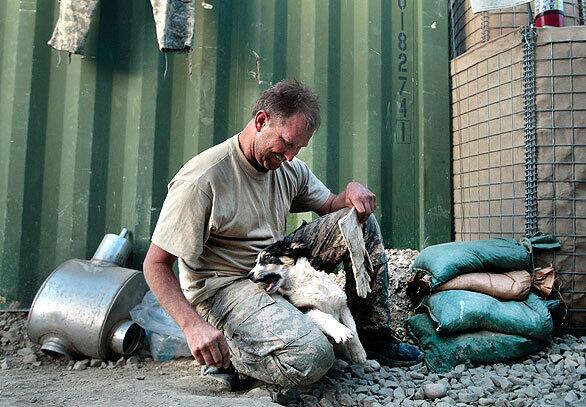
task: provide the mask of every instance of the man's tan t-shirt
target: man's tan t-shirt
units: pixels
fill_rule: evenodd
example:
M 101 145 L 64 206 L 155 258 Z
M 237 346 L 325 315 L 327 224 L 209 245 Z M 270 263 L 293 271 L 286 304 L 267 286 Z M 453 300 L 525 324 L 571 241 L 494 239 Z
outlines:
M 312 173 L 304 162 L 296 158 L 289 162 L 285 162 L 275 171 L 259 172 L 247 160 L 241 150 L 237 135 L 195 156 L 186 163 L 168 185 L 168 193 L 162 208 L 152 239 L 154 244 L 179 258 L 179 280 L 185 296 L 191 303 L 196 304 L 210 297 L 220 288 L 246 275 L 254 266 L 258 252 L 284 237 L 288 213 L 314 210 L 322 206 L 330 195 L 329 189 Z

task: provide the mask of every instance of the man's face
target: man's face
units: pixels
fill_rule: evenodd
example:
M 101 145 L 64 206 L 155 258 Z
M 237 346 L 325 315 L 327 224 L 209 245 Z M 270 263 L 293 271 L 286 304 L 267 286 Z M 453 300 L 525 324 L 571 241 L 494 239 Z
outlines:
M 290 161 L 297 155 L 301 148 L 307 146 L 312 134 L 307 128 L 306 122 L 302 115 L 297 113 L 286 119 L 281 119 L 274 117 L 270 117 L 265 111 L 259 111 L 255 117 L 255 123 L 257 131 L 254 142 L 253 148 L 253 152 L 256 162 L 265 170 L 276 170 L 285 160 Z

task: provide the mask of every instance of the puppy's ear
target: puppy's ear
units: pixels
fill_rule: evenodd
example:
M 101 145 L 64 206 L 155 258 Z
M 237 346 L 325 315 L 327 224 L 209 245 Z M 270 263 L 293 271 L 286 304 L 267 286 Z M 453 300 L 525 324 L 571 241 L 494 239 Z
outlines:
M 312 257 L 311 255 L 311 251 L 304 243 L 300 242 L 293 242 L 290 246 L 291 251 L 291 255 L 296 258 L 306 257 L 308 259 Z
M 292 267 L 295 263 L 295 259 L 286 255 L 282 256 L 280 256 L 279 259 L 284 266 Z

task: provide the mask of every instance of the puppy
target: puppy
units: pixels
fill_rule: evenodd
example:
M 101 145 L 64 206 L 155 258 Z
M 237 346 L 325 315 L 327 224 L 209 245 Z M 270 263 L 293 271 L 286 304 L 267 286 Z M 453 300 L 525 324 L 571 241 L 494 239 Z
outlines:
M 309 249 L 303 243 L 287 241 L 280 241 L 271 245 L 259 253 L 255 267 L 251 270 L 248 276 L 254 283 L 264 283 L 266 291 L 270 294 L 277 292 L 308 316 L 323 332 L 333 340 L 336 352 L 339 356 L 356 364 L 363 364 L 366 360 L 366 353 L 358 337 L 355 322 L 347 305 L 346 293 L 337 285 L 329 275 L 312 267 L 309 261 L 311 254 Z

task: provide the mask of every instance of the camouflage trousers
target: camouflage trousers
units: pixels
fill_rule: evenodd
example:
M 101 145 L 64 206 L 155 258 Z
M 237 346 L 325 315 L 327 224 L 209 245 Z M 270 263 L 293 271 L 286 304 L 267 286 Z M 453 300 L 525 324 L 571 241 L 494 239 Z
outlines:
M 223 332 L 230 348 L 232 364 L 239 372 L 266 382 L 287 387 L 312 383 L 318 380 L 329 370 L 335 358 L 332 345 L 319 328 L 304 314 L 278 294 L 268 295 L 261 286 L 243 278 L 221 289 L 212 297 L 197 305 L 197 310 L 204 319 Z M 349 254 L 338 225 L 338 220 L 347 213 L 346 208 L 301 226 L 289 236 L 308 244 L 312 251 L 314 267 L 332 273 L 341 262 L 347 267 L 346 288 L 349 306 L 361 332 L 388 326 L 390 317 L 390 309 L 388 301 L 388 282 L 386 257 L 378 223 L 372 215 L 363 227 L 364 241 L 373 265 L 371 280 L 372 291 L 365 300 L 357 296 L 353 276 L 350 267 Z
M 151 0 L 158 42 L 160 50 L 164 52 L 190 52 L 194 32 L 195 10 L 195 0 Z M 84 54 L 86 41 L 99 0 L 61 0 L 58 20 L 48 44 L 56 49 L 76 54 Z

